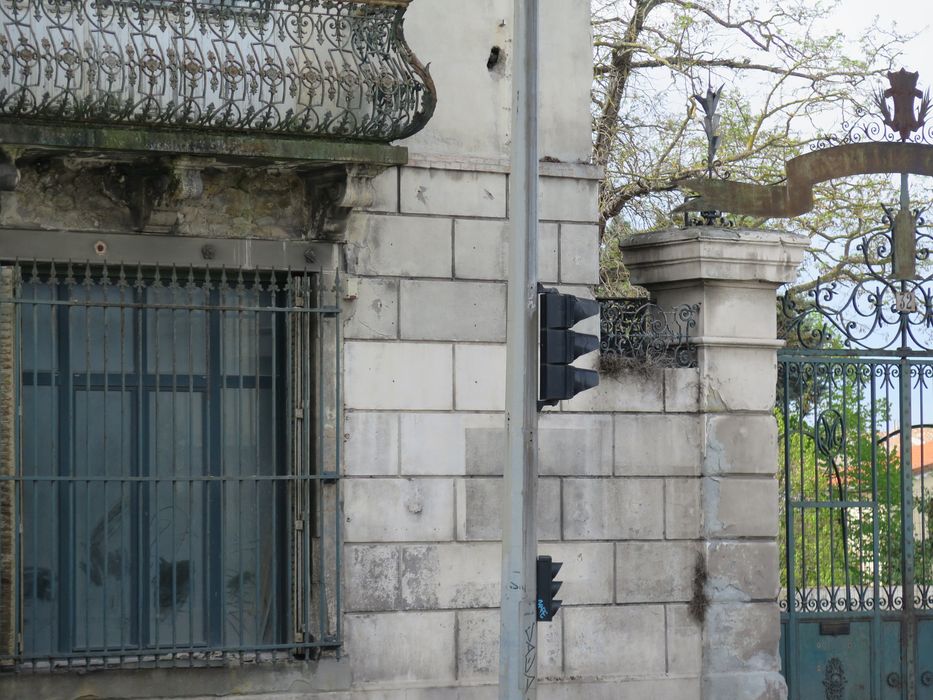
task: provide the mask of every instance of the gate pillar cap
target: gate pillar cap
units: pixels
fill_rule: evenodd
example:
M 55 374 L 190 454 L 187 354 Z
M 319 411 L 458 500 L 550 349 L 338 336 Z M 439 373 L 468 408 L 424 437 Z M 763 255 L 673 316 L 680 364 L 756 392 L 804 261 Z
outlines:
M 753 282 L 776 287 L 793 280 L 809 243 L 809 236 L 770 230 L 697 226 L 685 228 L 674 228 L 634 235 L 620 243 L 624 262 L 630 274 L 632 283 L 650 288 L 672 284 L 711 280 L 739 282 Z

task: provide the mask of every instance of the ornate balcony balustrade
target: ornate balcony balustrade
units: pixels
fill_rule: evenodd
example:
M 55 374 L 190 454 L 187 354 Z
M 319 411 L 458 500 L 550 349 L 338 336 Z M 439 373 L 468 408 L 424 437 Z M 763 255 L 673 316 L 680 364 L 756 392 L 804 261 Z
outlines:
M 151 128 L 222 133 L 301 136 L 327 140 L 383 143 L 408 136 L 423 128 L 433 112 L 436 93 L 429 74 L 407 45 L 401 27 L 409 0 L 0 0 L 0 120 L 10 123 Z

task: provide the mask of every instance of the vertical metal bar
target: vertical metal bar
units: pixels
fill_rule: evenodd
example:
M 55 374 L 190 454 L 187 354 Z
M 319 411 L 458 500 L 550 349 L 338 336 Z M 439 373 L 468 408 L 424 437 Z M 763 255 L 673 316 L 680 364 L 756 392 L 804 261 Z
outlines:
M 189 573 L 188 615 L 188 627 L 189 667 L 194 665 L 194 649 L 197 641 L 195 633 L 194 618 L 195 597 L 198 590 L 196 574 L 201 571 L 205 553 L 203 544 L 196 564 L 194 549 L 194 481 L 195 455 L 194 450 L 196 417 L 201 418 L 204 408 L 202 401 L 201 411 L 196 412 L 195 365 L 193 346 L 196 335 L 195 290 L 195 278 L 193 268 L 189 267 L 186 299 L 188 306 L 186 315 L 187 329 L 188 401 L 188 456 L 186 490 L 187 488 L 187 522 Z M 202 427 L 200 457 L 203 470 L 204 448 L 206 434 Z M 206 341 L 208 331 L 206 322 L 207 314 L 206 310 L 201 312 L 205 320 L 203 332 Z M 201 307 L 205 306 L 201 298 Z
M 907 700 L 916 700 L 916 631 L 914 589 L 913 494 L 912 461 L 911 361 L 903 355 L 899 361 L 900 371 L 900 447 L 902 546 L 902 592 L 903 600 L 902 647 L 903 680 Z M 909 346 L 906 324 L 906 318 L 902 316 L 901 332 L 902 349 L 907 350 Z M 906 293 L 906 281 L 900 281 L 901 293 Z
M 846 442 L 847 438 L 845 427 L 848 421 L 848 404 L 847 379 L 851 366 L 842 364 L 841 368 L 842 390 L 842 435 L 841 451 L 843 464 L 840 472 L 841 478 L 838 478 L 837 488 L 839 492 L 841 501 L 845 502 L 849 497 L 849 486 L 848 481 L 849 467 Z M 848 510 L 846 506 L 840 506 L 840 518 L 843 553 L 844 579 L 846 592 L 845 599 L 845 611 L 852 612 L 849 540 L 848 533 Z
M 509 184 L 509 214 L 512 222 L 508 287 L 506 397 L 507 464 L 503 482 L 502 551 L 499 686 L 499 700 L 534 700 L 537 696 L 537 627 L 535 609 L 535 564 L 537 540 L 535 512 L 537 483 L 537 274 L 538 122 L 537 118 L 538 0 L 515 0 L 513 26 L 514 62 L 513 67 L 511 173 Z
M 335 596 L 336 624 L 335 633 L 338 641 L 342 640 L 341 619 L 342 602 L 341 597 L 341 585 L 342 555 L 340 531 L 342 508 L 340 477 L 342 473 L 341 462 L 342 455 L 341 451 L 343 430 L 341 421 L 342 413 L 341 395 L 342 375 L 341 339 L 342 325 L 340 321 L 338 300 L 341 288 L 339 268 L 335 272 L 335 293 L 334 306 L 336 310 L 334 321 L 334 337 L 335 377 L 334 381 L 335 447 L 335 457 L 334 472 L 336 479 L 333 486 L 335 503 L 334 523 L 335 563 Z
M 129 570 L 125 522 L 130 515 L 131 483 L 125 479 L 132 471 L 132 464 L 121 464 L 120 473 L 120 520 L 119 551 L 120 572 L 118 578 L 120 590 L 120 646 L 121 660 L 124 656 L 127 648 L 126 625 L 127 619 L 125 593 L 126 586 L 124 580 Z M 120 453 L 121 459 L 127 454 L 126 443 L 126 432 L 123 428 L 123 410 L 127 394 L 126 383 L 126 299 L 125 270 L 121 264 L 119 271 L 119 318 L 120 418 L 121 422 L 120 439 Z M 133 431 L 133 426 L 131 421 L 129 430 Z
M 177 584 L 178 558 L 176 528 L 176 495 L 178 472 L 177 457 L 178 447 L 176 430 L 177 412 L 177 307 L 178 302 L 177 295 L 179 290 L 176 266 L 173 265 L 171 275 L 171 292 L 169 296 L 171 307 L 168 311 L 171 323 L 171 345 L 170 349 L 171 371 L 171 426 L 170 430 L 171 468 L 170 488 L 171 492 L 171 507 L 170 534 L 172 571 L 171 569 L 172 587 L 171 655 L 174 660 L 177 654 L 177 607 L 178 593 Z M 190 584 L 190 560 L 189 562 L 189 586 Z
M 881 649 L 882 629 L 880 583 L 880 510 L 878 486 L 878 427 L 876 405 L 877 407 L 877 389 L 875 373 L 876 364 L 870 361 L 868 374 L 870 385 L 871 457 L 872 533 L 872 588 L 873 604 L 871 610 L 872 649 L 876 651 L 872 655 L 872 698 L 881 698 L 881 686 L 882 664 Z
M 278 309 L 279 296 L 276 272 L 270 274 L 269 292 L 271 303 L 279 312 L 272 315 L 271 342 L 271 371 L 273 394 L 271 405 L 271 430 L 272 442 L 269 447 L 276 465 L 274 472 L 276 476 L 282 473 L 283 463 L 288 463 L 288 456 L 283 461 L 278 445 L 282 443 L 279 437 L 280 433 L 278 404 L 281 399 L 278 366 L 280 341 L 278 334 L 280 319 L 284 319 L 286 323 L 289 311 Z M 280 482 L 274 479 L 270 485 L 272 501 L 272 521 L 275 527 L 271 549 L 272 565 L 270 577 L 271 587 L 272 635 L 273 642 L 277 644 L 282 641 L 279 625 L 278 591 L 282 574 L 279 561 L 280 545 L 280 531 L 287 528 L 287 521 L 280 522 L 277 505 Z M 286 427 L 284 433 L 288 434 L 288 415 L 285 411 L 284 416 Z M 276 661 L 276 650 L 272 649 L 272 662 Z M 286 297 L 284 307 L 288 309 L 289 301 Z M 281 487 L 287 490 L 287 482 L 283 482 Z M 284 444 L 289 445 L 287 436 Z
M 208 271 L 203 288 L 206 318 L 205 336 L 206 340 L 205 355 L 207 382 L 205 398 L 207 416 L 204 425 L 205 429 L 206 459 L 204 470 L 207 477 L 213 477 L 216 470 L 215 465 L 219 449 L 216 443 L 215 419 L 219 412 L 220 393 L 218 388 L 217 365 L 215 357 L 219 324 L 218 316 L 220 312 L 215 308 L 217 291 L 212 288 L 215 277 L 214 271 Z M 203 492 L 200 497 L 203 503 L 204 547 L 206 558 L 204 569 L 204 589 L 205 593 L 203 617 L 205 628 L 205 643 L 209 649 L 216 639 L 217 615 L 215 573 L 219 553 L 212 540 L 216 525 L 214 515 L 214 501 L 217 485 L 209 478 L 202 482 Z
M 315 443 L 317 448 L 317 464 L 314 472 L 317 477 L 314 482 L 315 484 L 317 511 L 318 569 L 318 599 L 319 629 L 318 640 L 324 640 L 327 630 L 326 573 L 324 518 L 325 500 L 323 474 L 326 468 L 325 455 L 325 390 L 323 372 L 325 362 L 324 345 L 325 326 L 323 316 L 319 311 L 316 315 L 319 321 L 316 325 L 317 348 L 314 371 L 318 389 Z M 323 285 L 319 284 L 316 291 L 316 300 L 315 307 L 319 309 L 323 308 L 323 298 L 322 289 Z
M 820 548 L 820 522 L 821 508 L 814 508 L 815 525 L 812 535 L 814 540 L 815 577 L 813 583 L 816 596 L 816 610 L 821 609 L 822 587 L 822 578 Z M 819 449 L 814 449 L 813 454 L 814 465 L 813 472 L 813 500 L 817 503 L 821 498 L 821 490 L 819 480 L 821 472 L 819 462 Z M 812 421 L 814 426 L 819 426 L 820 402 L 819 381 L 814 381 Z M 827 371 L 827 365 L 824 360 L 814 365 L 816 379 L 818 373 Z
M 107 269 L 105 265 L 103 272 L 103 281 L 108 283 L 100 285 L 103 296 L 104 305 L 101 310 L 103 324 L 102 359 L 103 389 L 103 399 L 102 418 L 103 424 L 102 439 L 103 481 L 102 487 L 103 551 L 101 576 L 103 584 L 102 589 L 102 646 L 105 657 L 110 648 L 108 641 L 108 610 L 109 548 L 110 510 L 108 502 L 108 485 L 110 477 L 108 459 L 109 378 L 108 371 L 108 354 L 107 349 L 110 338 L 109 331 L 109 281 L 107 277 Z M 118 622 L 122 627 L 122 619 Z
M 238 272 L 236 291 L 233 297 L 236 301 L 236 331 L 234 368 L 236 379 L 235 422 L 237 465 L 237 513 L 242 515 L 243 473 L 243 434 L 242 406 L 245 399 L 244 394 L 243 377 L 245 372 L 243 350 L 243 311 L 245 291 L 243 281 L 243 272 L 241 268 Z M 243 550 L 242 517 L 236 517 L 237 523 L 237 600 L 238 618 L 237 631 L 241 661 L 243 650 L 244 613 L 243 608 Z
M 28 555 L 23 540 L 23 524 L 29 484 L 24 467 L 24 425 L 29 422 L 24 410 L 25 390 L 24 344 L 29 342 L 24 321 L 30 312 L 23 308 L 21 269 L 18 262 L 6 268 L 0 267 L 0 323 L 7 325 L 11 335 L 9 348 L 4 345 L 3 351 L 9 350 L 12 355 L 12 368 L 7 377 L 10 382 L 11 395 L 2 399 L 2 411 L 13 424 L 0 435 L 0 469 L 13 480 L 0 484 L 0 501 L 4 501 L 0 517 L 9 517 L 12 526 L 0 545 L 0 565 L 8 567 L 9 587 L 5 589 L 0 576 L 0 600 L 10 605 L 8 616 L 0 622 L 0 656 L 22 659 L 24 654 L 24 586 L 26 581 L 25 560 Z M 31 382 L 33 386 L 32 413 L 37 414 L 39 399 L 39 367 L 33 355 Z M 37 599 L 36 574 L 33 570 L 32 579 L 33 606 Z M 32 322 L 33 337 L 39 333 L 33 303 Z M 34 542 L 39 537 L 35 529 L 31 535 Z M 2 445 L 2 437 L 9 437 L 11 441 Z M 32 492 L 40 482 L 33 481 Z M 34 466 L 32 477 L 39 476 Z
M 90 267 L 85 266 L 83 315 L 84 319 L 84 336 L 83 340 L 84 350 L 84 425 L 85 429 L 84 440 L 84 474 L 85 478 L 84 519 L 85 554 L 84 579 L 85 577 L 84 597 L 81 602 L 84 607 L 84 623 L 83 627 L 84 637 L 85 662 L 89 662 L 89 654 L 91 647 L 90 631 L 91 583 L 90 579 L 91 563 L 90 533 L 92 529 L 91 518 L 91 482 L 89 478 L 92 474 L 90 446 L 91 420 L 92 413 L 90 403 L 92 370 L 90 348 L 92 304 L 91 293 L 93 286 Z
M 216 311 L 217 326 L 216 334 L 212 333 L 214 346 L 211 358 L 214 366 L 213 373 L 215 379 L 214 390 L 211 396 L 214 409 L 211 424 L 211 431 L 215 438 L 214 464 L 212 464 L 212 476 L 218 479 L 216 485 L 217 501 L 212 507 L 211 517 L 214 525 L 208 546 L 210 550 L 215 553 L 211 576 L 212 605 L 216 622 L 212 645 L 222 645 L 226 639 L 226 599 L 223 582 L 225 570 L 225 561 L 222 532 L 225 524 L 224 517 L 225 484 L 222 478 L 226 464 L 226 451 L 224 447 L 224 388 L 225 366 L 224 339 L 225 311 L 221 308 Z M 216 302 L 218 306 L 223 307 L 227 289 L 226 268 L 221 268 Z
M 67 373 L 64 399 L 68 409 L 60 425 L 64 438 L 62 472 L 65 504 L 60 508 L 59 535 L 62 560 L 61 565 L 61 586 L 63 590 L 59 599 L 65 604 L 59 608 L 59 622 L 60 628 L 59 651 L 68 653 L 72 651 L 74 642 L 72 617 L 74 609 L 74 553 L 73 524 L 71 520 L 74 516 L 74 492 L 73 469 L 74 447 L 74 388 L 70 354 L 71 335 L 70 330 L 71 306 L 63 306 L 62 337 L 63 371 Z M 68 301 L 72 290 L 71 280 L 72 268 L 70 263 L 67 268 L 67 277 L 62 283 L 62 289 Z
M 295 356 L 298 351 L 299 335 L 296 326 L 300 327 L 300 317 L 296 310 L 298 306 L 295 290 L 296 281 L 289 273 L 284 282 L 286 303 L 290 310 L 285 319 L 285 347 L 284 372 L 288 378 L 285 384 L 284 422 L 285 428 L 285 466 L 288 477 L 284 490 L 285 504 L 285 512 L 283 516 L 286 520 L 288 539 L 285 546 L 286 593 L 289 597 L 288 604 L 284 606 L 287 612 L 284 621 L 284 632 L 290 636 L 289 641 L 294 641 L 299 624 L 298 613 L 298 604 L 299 592 L 295 583 L 294 570 L 296 566 L 296 541 L 299 535 L 294 526 L 296 515 L 295 483 L 297 446 L 296 444 L 294 383 L 297 379 Z
M 805 469 L 807 464 L 805 447 L 804 420 L 804 408 L 802 402 L 800 403 L 797 429 L 799 476 L 799 491 L 801 500 L 806 500 L 806 490 Z M 807 600 L 806 553 L 806 510 L 801 506 L 800 511 L 800 567 L 801 607 L 805 609 Z M 816 379 L 817 364 L 810 362 L 800 364 L 800 370 L 798 374 L 798 395 L 803 396 L 805 384 L 804 377 L 808 370 L 815 385 Z M 794 594 L 796 599 L 796 590 Z
M 796 574 L 795 569 L 795 547 L 794 516 L 791 461 L 790 420 L 790 403 L 789 398 L 790 388 L 789 377 L 790 363 L 782 361 L 783 397 L 782 406 L 783 414 L 785 513 L 785 541 L 787 620 L 785 629 L 787 636 L 785 652 L 791 658 L 785 659 L 785 668 L 789 670 L 788 687 L 790 699 L 799 698 L 799 684 L 797 676 L 799 669 L 797 650 L 797 612 L 795 602 Z M 798 365 L 798 378 L 804 369 Z
M 158 651 L 161 645 L 160 634 L 160 618 L 162 598 L 162 559 L 160 549 L 161 529 L 159 521 L 160 517 L 160 493 L 163 480 L 163 467 L 159 455 L 159 450 L 162 445 L 159 434 L 160 423 L 161 385 L 161 346 L 160 323 L 161 311 L 157 308 L 152 312 L 153 326 L 154 365 L 153 370 L 152 409 L 154 417 L 152 424 L 152 446 L 149 451 L 152 462 L 152 490 L 154 501 L 154 508 L 150 515 L 148 523 L 148 537 L 154 548 L 154 555 L 151 561 L 154 571 L 150 572 L 150 577 L 155 579 L 153 628 L 154 634 L 155 664 L 158 668 L 159 660 Z M 153 286 L 158 302 L 158 292 L 164 287 L 161 283 L 161 271 L 157 265 L 154 274 Z M 148 367 L 146 373 L 148 377 Z
M 136 397 L 137 409 L 136 415 L 137 457 L 136 473 L 139 477 L 147 477 L 149 462 L 147 452 L 153 437 L 149 434 L 148 413 L 146 403 L 147 391 L 145 378 L 147 371 L 147 355 L 145 347 L 147 315 L 143 306 L 148 298 L 141 268 L 137 268 L 136 277 L 136 290 L 133 296 L 139 306 L 133 315 L 135 326 Z M 149 557 L 147 527 L 148 513 L 148 483 L 141 478 L 137 481 L 136 492 L 136 516 L 133 520 L 136 538 L 137 574 L 135 584 L 138 608 L 137 613 L 137 636 L 140 663 L 142 660 L 142 651 L 149 646 L 148 630 L 150 616 L 148 575 Z
M 260 526 L 259 512 L 261 507 L 260 491 L 263 483 L 261 479 L 262 471 L 262 455 L 261 450 L 262 420 L 260 416 L 262 407 L 261 362 L 262 353 L 261 332 L 263 320 L 264 297 L 260 272 L 255 271 L 252 294 L 256 301 L 255 306 L 257 310 L 252 313 L 255 320 L 255 328 L 253 336 L 253 351 L 255 367 L 255 398 L 253 406 L 253 427 L 255 438 L 254 462 L 252 482 L 254 517 L 254 559 L 253 644 L 260 645 L 260 593 L 262 577 L 261 573 L 260 550 L 262 543 L 262 530 Z M 272 314 L 273 306 L 270 302 L 270 310 L 264 313 Z M 271 389 L 274 404 L 274 384 Z M 276 525 L 274 519 L 272 524 L 273 532 Z
M 305 548 L 301 574 L 304 584 L 305 621 L 304 628 L 306 643 L 311 641 L 313 608 L 313 551 L 312 510 L 315 506 L 317 483 L 311 476 L 320 470 L 320 465 L 314 463 L 315 454 L 311 450 L 315 427 L 311 419 L 310 406 L 314 398 L 313 389 L 314 376 L 312 366 L 312 355 L 317 349 L 314 333 L 317 333 L 317 327 L 311 327 L 307 310 L 303 309 L 305 320 L 303 331 L 305 336 L 304 347 L 308 350 L 301 359 L 302 365 L 302 387 L 301 408 L 303 419 L 301 423 L 303 432 L 301 446 L 304 453 L 301 461 L 302 471 L 302 513 L 304 544 Z M 314 289 L 314 298 L 306 298 L 306 305 L 316 306 L 317 288 Z
M 920 574 L 918 578 L 920 594 L 919 599 L 919 607 L 925 610 L 928 606 L 929 581 L 927 575 L 927 568 L 928 554 L 926 544 L 926 527 L 927 499 L 924 482 L 924 475 L 926 463 L 925 445 L 928 432 L 925 421 L 925 410 L 923 391 L 925 384 L 924 376 L 925 370 L 929 365 L 920 363 L 916 364 L 918 375 L 917 389 L 918 393 L 919 423 L 921 427 L 920 444 L 920 467 L 919 471 L 920 483 L 920 503 L 917 511 L 920 515 L 920 532 L 921 536 L 920 559 Z M 913 485 L 913 477 L 911 473 L 911 481 Z

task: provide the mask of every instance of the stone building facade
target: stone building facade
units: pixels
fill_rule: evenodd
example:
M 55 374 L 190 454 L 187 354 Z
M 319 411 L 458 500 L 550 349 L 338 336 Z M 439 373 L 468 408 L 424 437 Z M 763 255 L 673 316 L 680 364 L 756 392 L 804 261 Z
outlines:
M 179 134 L 149 136 L 134 146 L 98 153 L 93 138 L 53 157 L 39 157 L 19 143 L 7 150 L 15 184 L 0 195 L 1 258 L 11 267 L 24 259 L 46 276 L 47 264 L 90 260 L 95 266 L 206 268 L 247 278 L 236 289 L 253 289 L 262 274 L 308 268 L 322 309 L 313 335 L 296 346 L 315 360 L 289 372 L 315 374 L 294 416 L 280 416 L 292 441 L 312 414 L 306 470 L 282 477 L 307 490 L 316 524 L 296 516 L 295 529 L 313 534 L 235 539 L 260 565 L 235 570 L 236 591 L 267 600 L 258 583 L 245 590 L 246 573 L 286 565 L 264 547 L 307 569 L 284 577 L 270 604 L 285 621 L 299 605 L 310 622 L 293 638 L 221 648 L 202 653 L 189 644 L 180 655 L 173 621 L 172 648 L 107 653 L 87 640 L 62 654 L 62 643 L 27 670 L 9 664 L 0 677 L 0 693 L 10 698 L 318 698 L 336 700 L 488 699 L 497 696 L 501 478 L 503 467 L 511 4 L 506 0 L 417 0 L 404 10 L 407 43 L 430 67 L 438 102 L 427 126 L 394 148 L 270 141 L 247 147 L 218 136 L 217 153 L 171 157 L 170 167 L 140 160 L 139 150 L 171 153 Z M 541 698 L 780 698 L 785 691 L 778 671 L 776 431 L 772 416 L 775 364 L 773 293 L 800 261 L 802 241 L 772 233 L 690 229 L 652 234 L 625 249 L 633 278 L 663 303 L 700 303 L 697 368 L 624 372 L 540 417 L 539 550 L 564 563 L 561 613 L 539 629 L 538 669 Z M 564 291 L 587 296 L 598 279 L 597 169 L 589 165 L 591 53 L 588 3 L 542 0 L 540 278 Z M 15 420 L 24 375 L 15 281 L 10 280 L 0 316 L 3 359 L 4 467 L 23 489 L 31 482 L 15 469 L 27 421 Z M 22 645 L 24 595 L 39 595 L 39 573 L 9 575 L 26 546 L 11 528 L 4 537 L 2 584 L 8 661 Z M 280 517 L 276 487 L 246 486 L 256 504 L 243 507 L 244 472 L 237 472 L 239 501 L 223 501 L 215 527 L 255 530 Z M 138 590 L 154 575 L 172 613 L 192 616 L 196 596 L 181 600 L 178 561 L 135 580 Z M 28 529 L 36 513 L 6 490 L 3 518 Z M 70 590 L 99 595 L 85 562 Z M 238 425 L 239 437 L 260 455 L 263 440 Z M 286 540 L 307 546 L 308 557 L 289 549 Z M 218 595 L 235 597 L 230 577 Z M 293 312 L 309 307 L 296 291 Z M 97 546 L 91 533 L 76 545 Z M 296 655 L 287 645 L 308 642 Z

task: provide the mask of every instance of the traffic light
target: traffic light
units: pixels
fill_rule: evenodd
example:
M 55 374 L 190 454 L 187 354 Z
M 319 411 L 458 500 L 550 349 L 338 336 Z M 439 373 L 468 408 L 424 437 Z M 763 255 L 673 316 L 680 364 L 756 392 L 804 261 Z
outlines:
M 550 556 L 537 556 L 537 576 L 536 615 L 538 622 L 544 622 L 551 621 L 563 602 L 553 598 L 563 583 L 554 579 L 563 565 L 559 562 L 555 563 Z
M 600 309 L 597 301 L 559 293 L 554 289 L 539 286 L 539 355 L 540 373 L 538 409 L 555 405 L 561 400 L 570 399 L 579 392 L 598 386 L 599 378 L 597 371 L 573 367 L 571 363 L 578 357 L 599 348 L 599 338 L 590 334 L 574 332 L 570 329 L 580 321 L 598 314 Z

